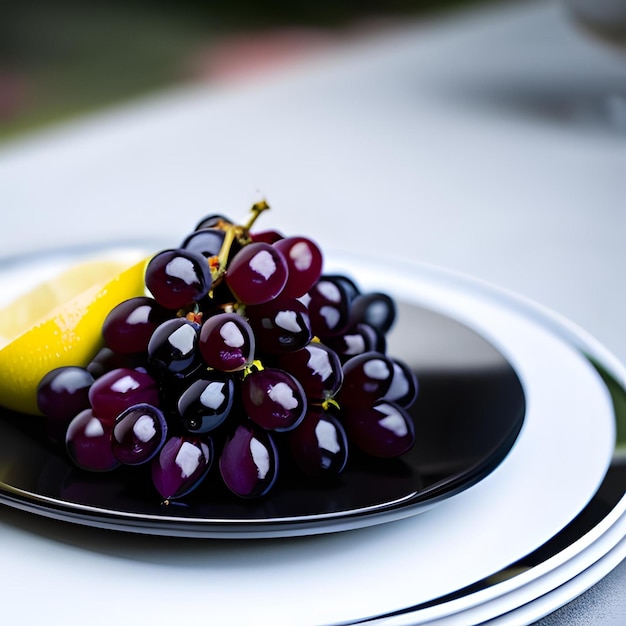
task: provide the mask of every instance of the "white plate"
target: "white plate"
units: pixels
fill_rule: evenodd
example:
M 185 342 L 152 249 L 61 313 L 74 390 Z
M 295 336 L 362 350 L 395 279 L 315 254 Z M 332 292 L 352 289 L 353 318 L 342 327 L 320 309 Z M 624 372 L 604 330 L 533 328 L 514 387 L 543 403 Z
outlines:
M 39 548 L 26 554 L 8 540 L 3 547 L 6 560 L 14 563 L 38 590 L 38 602 L 61 610 L 56 592 L 48 587 L 47 564 L 63 561 L 63 582 L 71 588 L 76 616 L 82 602 L 88 607 L 93 599 L 92 578 L 98 578 L 98 597 L 116 597 L 116 612 L 135 611 L 137 598 L 167 597 L 167 603 L 142 603 L 142 621 L 192 620 L 201 601 L 206 619 L 215 623 L 334 624 L 384 615 L 444 596 L 497 572 L 537 548 L 571 521 L 593 495 L 607 470 L 614 444 L 615 426 L 612 402 L 597 372 L 570 341 L 554 331 L 554 320 L 502 293 L 466 279 L 421 266 L 378 267 L 367 260 L 336 255 L 333 264 L 355 277 L 365 288 L 376 286 L 459 319 L 494 343 L 516 368 L 528 400 L 526 421 L 515 446 L 499 467 L 479 484 L 415 518 L 329 536 L 257 542 L 241 541 L 190 543 L 146 537 L 125 538 L 88 529 L 67 531 L 65 525 L 32 523 L 53 542 L 34 541 Z M 28 592 L 17 589 L 13 601 L 23 605 L 26 618 L 31 610 Z M 416 348 L 429 342 L 416 331 Z M 65 615 L 65 624 L 79 623 L 70 615 Z

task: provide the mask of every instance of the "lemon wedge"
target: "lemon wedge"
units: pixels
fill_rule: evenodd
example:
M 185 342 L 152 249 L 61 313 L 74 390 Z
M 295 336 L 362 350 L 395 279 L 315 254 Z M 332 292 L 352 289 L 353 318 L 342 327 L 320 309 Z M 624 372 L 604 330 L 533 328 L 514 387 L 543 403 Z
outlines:
M 47 372 L 57 367 L 69 365 L 86 366 L 102 346 L 101 327 L 109 311 L 123 300 L 145 294 L 144 274 L 148 259 L 142 258 L 138 263 L 135 256 L 133 261 L 117 259 L 101 259 L 86 261 L 67 270 L 25 293 L 0 310 L 0 405 L 22 413 L 39 414 L 36 397 L 38 383 Z

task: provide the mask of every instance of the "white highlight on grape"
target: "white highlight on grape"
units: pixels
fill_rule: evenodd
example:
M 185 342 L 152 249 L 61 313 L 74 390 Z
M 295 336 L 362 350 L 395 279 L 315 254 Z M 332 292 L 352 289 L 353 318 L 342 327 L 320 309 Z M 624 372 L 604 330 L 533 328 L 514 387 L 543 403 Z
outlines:
M 321 295 L 329 301 L 339 303 L 341 300 L 341 293 L 338 287 L 334 283 L 327 281 L 320 281 L 317 286 L 317 289 Z
M 200 396 L 200 400 L 203 406 L 207 407 L 213 410 L 217 409 L 222 405 L 226 398 L 223 392 L 224 384 L 219 382 L 210 382 Z
M 323 317 L 329 329 L 335 328 L 338 323 L 340 318 L 340 314 L 339 310 L 334 307 L 330 306 L 324 306 L 320 308 L 320 313 Z
M 268 395 L 272 401 L 278 404 L 287 410 L 292 410 L 298 407 L 298 399 L 294 396 L 293 389 L 286 383 L 281 381 L 269 389 Z
M 299 332 L 301 328 L 297 321 L 297 315 L 295 311 L 288 310 L 286 311 L 280 311 L 276 314 L 275 318 L 275 322 L 277 326 L 284 329 L 295 333 Z
M 151 307 L 147 305 L 143 305 L 135 309 L 127 316 L 126 321 L 129 325 L 141 324 L 149 321 L 149 315 L 151 311 Z
M 382 427 L 392 432 L 399 437 L 403 437 L 407 435 L 408 431 L 407 425 L 404 419 L 392 406 L 386 404 L 382 404 L 375 408 L 380 413 L 387 415 L 378 422 Z
M 130 375 L 126 375 L 115 381 L 111 386 L 111 390 L 120 393 L 126 393 L 129 391 L 137 389 L 140 385 L 139 382 Z
M 309 305 L 312 299 L 309 293 L 307 293 L 297 299 L 308 308 Z
M 355 355 L 363 353 L 365 350 L 365 342 L 363 336 L 356 334 L 358 335 L 345 335 L 344 338 L 346 345 L 346 349 L 345 353 L 348 355 Z
M 84 433 L 86 437 L 92 438 L 99 437 L 104 435 L 104 429 L 102 424 L 97 418 L 93 417 L 88 422 L 85 427 Z
M 265 280 L 268 280 L 275 272 L 277 268 L 275 261 L 270 252 L 266 250 L 262 250 L 253 256 L 249 263 L 250 269 L 263 276 Z
M 225 344 L 232 348 L 241 348 L 245 343 L 245 338 L 238 326 L 232 321 L 228 321 L 220 327 L 219 333 Z
M 143 443 L 150 441 L 157 433 L 154 423 L 154 421 L 150 415 L 144 414 L 135 422 L 132 429 L 135 436 Z
M 324 350 L 313 349 L 309 352 L 310 357 L 307 363 L 308 368 L 312 371 L 314 375 L 318 375 L 324 382 L 332 375 L 333 371 L 329 356 Z
M 289 256 L 294 263 L 295 268 L 299 271 L 305 271 L 310 268 L 313 260 L 313 256 L 309 245 L 305 242 L 297 242 L 289 251 Z
M 193 351 L 197 337 L 195 329 L 190 324 L 183 324 L 170 335 L 167 341 L 183 355 L 187 355 Z
M 341 447 L 337 437 L 337 432 L 334 426 L 330 423 L 324 420 L 320 420 L 315 428 L 315 433 L 318 443 L 321 448 L 334 454 L 340 451 Z
M 363 370 L 366 376 L 371 379 L 380 380 L 384 380 L 389 377 L 390 373 L 389 369 L 386 363 L 380 359 L 372 359 L 363 364 Z
M 196 274 L 193 262 L 191 260 L 181 257 L 174 257 L 166 266 L 165 271 L 168 276 L 180 279 L 189 285 L 199 282 Z
M 82 377 L 74 376 L 67 377 L 61 376 L 57 376 L 52 381 L 50 386 L 53 391 L 57 393 L 67 391 L 73 394 L 78 390 L 85 387 L 85 381 L 80 379 Z
M 387 314 L 388 310 L 386 305 L 382 302 L 378 301 L 370 304 L 368 308 L 368 316 L 370 320 L 372 320 L 374 326 L 378 326 L 387 318 Z
M 400 367 L 400 366 L 395 363 L 393 364 L 394 370 L 394 375 L 389 389 L 385 397 L 387 399 L 393 401 L 403 397 L 409 392 L 409 381 Z
M 250 441 L 250 449 L 254 463 L 257 469 L 257 477 L 260 479 L 264 479 L 268 474 L 270 467 L 270 459 L 268 451 L 262 443 L 257 439 L 253 437 Z
M 184 441 L 175 458 L 175 464 L 180 468 L 182 477 L 187 478 L 193 474 L 197 469 L 199 467 L 202 454 L 198 448 L 189 442 Z

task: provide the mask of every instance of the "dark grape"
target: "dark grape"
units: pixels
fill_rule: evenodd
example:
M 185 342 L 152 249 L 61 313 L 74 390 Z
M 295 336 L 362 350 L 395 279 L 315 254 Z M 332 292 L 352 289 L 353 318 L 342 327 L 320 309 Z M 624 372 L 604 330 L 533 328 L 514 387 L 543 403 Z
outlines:
M 282 297 L 261 305 L 246 307 L 246 315 L 254 333 L 258 349 L 263 352 L 274 353 L 297 350 L 307 345 L 312 338 L 310 323 L 307 307 L 297 299 Z
M 40 412 L 49 417 L 63 419 L 69 416 L 73 417 L 79 412 L 89 407 L 88 391 L 94 381 L 93 377 L 85 368 L 73 366 L 65 366 L 51 370 L 43 377 L 38 386 L 37 393 L 37 401 Z
M 389 358 L 379 352 L 369 352 L 350 358 L 343 366 L 344 380 L 338 396 L 338 401 L 342 407 L 367 407 L 387 393 L 391 385 L 394 374 L 394 366 Z
M 225 231 L 213 228 L 205 228 L 207 229 L 198 230 L 190 234 L 183 242 L 180 247 L 201 255 L 206 258 L 208 258 L 219 255 L 225 236 Z
M 157 302 L 168 309 L 178 309 L 183 308 L 203 298 L 210 291 L 212 284 L 212 279 L 210 269 L 206 259 L 200 254 L 179 248 L 162 251 L 153 257 L 148 264 L 145 275 L 146 286 Z
M 386 294 L 382 293 L 374 292 L 359 295 L 352 300 L 351 305 L 350 315 L 352 323 L 365 323 L 371 326 L 383 334 L 387 333 L 393 325 L 396 317 L 396 307 L 392 298 Z
M 148 404 L 138 404 L 130 407 L 119 415 L 113 427 L 111 441 L 112 454 L 123 464 L 130 465 L 139 465 L 151 460 L 164 444 L 167 433 L 167 425 L 164 415 L 158 408 Z
M 322 271 L 323 259 L 322 254 L 318 246 L 310 239 L 298 236 L 299 237 L 289 237 L 278 240 L 274 245 L 282 254 L 287 264 L 288 270 L 288 278 L 283 293 L 288 296 L 297 298 L 307 293 L 319 279 Z
M 253 332 L 247 321 L 240 315 L 233 313 L 225 313 L 211 316 L 203 323 L 200 333 L 199 348 L 205 363 L 210 367 L 226 372 L 232 372 L 241 370 L 250 364 L 254 358 L 255 340 Z
M 187 437 L 172 437 L 168 439 L 158 455 L 152 460 L 152 478 L 154 486 L 164 499 L 175 499 L 185 496 L 198 487 L 206 476 L 213 462 L 213 443 L 210 438 Z
M 325 343 L 338 354 L 343 361 L 363 353 L 373 351 L 385 353 L 386 349 L 386 345 L 385 336 L 367 324 L 360 323 L 348 329 L 343 335 L 325 338 Z
M 148 360 L 151 367 L 161 374 L 171 378 L 184 378 L 196 372 L 202 365 L 202 361 L 199 346 L 199 325 L 185 318 L 173 318 L 160 325 L 154 332 L 148 344 Z
M 235 384 L 231 376 L 212 371 L 205 374 L 203 378 L 195 381 L 184 391 L 178 400 L 177 409 L 186 430 L 192 433 L 205 433 L 213 430 L 222 424 L 228 416 L 232 408 L 235 394 Z
M 158 325 L 170 317 L 170 313 L 152 298 L 146 297 L 135 297 L 121 303 L 112 309 L 104 321 L 102 332 L 105 343 L 110 349 L 119 354 L 136 353 L 146 351 L 150 337 Z
M 159 392 L 157 384 L 153 377 L 144 371 L 123 368 L 119 368 L 106 373 L 95 381 L 89 389 L 89 399 L 94 413 L 99 418 L 112 424 L 121 413 L 132 405 L 143 403 L 159 406 Z
M 123 353 L 116 352 L 105 346 L 99 350 L 87 366 L 88 372 L 95 378 L 99 378 L 106 373 L 112 370 L 122 368 L 134 369 L 145 368 L 147 361 L 145 352 Z
M 341 387 L 343 379 L 343 372 L 340 360 L 337 354 L 325 345 L 318 342 L 312 342 L 307 346 L 300 350 L 279 355 L 277 360 L 280 368 L 286 370 L 296 378 L 303 387 L 306 397 L 310 399 L 323 401 L 333 397 Z
M 255 242 L 263 242 L 273 244 L 278 241 L 284 238 L 283 234 L 275 230 L 266 230 L 249 234 L 252 241 Z
M 350 321 L 350 297 L 343 282 L 328 278 L 322 277 L 308 292 L 304 300 L 308 308 L 313 334 L 322 338 L 337 336 L 345 331 Z
M 197 231 L 207 229 L 225 230 L 229 227 L 233 225 L 233 223 L 229 218 L 224 216 L 220 214 L 213 214 L 205 217 L 200 221 L 199 221 L 194 230 Z
M 397 359 L 391 358 L 394 370 L 393 377 L 389 389 L 385 394 L 384 399 L 391 401 L 405 408 L 411 407 L 414 403 L 418 395 L 418 382 L 416 374 L 409 368 L 407 364 Z
M 348 276 L 341 274 L 324 274 L 321 278 L 329 281 L 335 284 L 340 284 L 342 289 L 346 296 L 350 303 L 356 296 L 360 295 L 361 292 L 357 284 Z
M 95 415 L 91 409 L 85 409 L 75 416 L 68 426 L 65 440 L 68 454 L 77 466 L 90 471 L 109 471 L 119 466 L 119 462 L 112 453 L 111 444 L 111 436 L 112 424 Z
M 340 422 L 335 416 L 319 407 L 312 407 L 307 413 L 298 427 L 288 433 L 288 442 L 292 457 L 299 468 L 308 476 L 335 476 L 341 473 L 346 465 L 348 457 L 348 442 L 346 433 Z
M 375 457 L 390 458 L 399 456 L 411 449 L 415 441 L 414 423 L 410 415 L 401 407 L 385 400 L 379 400 L 370 407 L 362 407 L 344 410 L 343 421 L 350 440 L 355 446 L 367 454 Z
M 278 456 L 275 444 L 271 436 L 266 431 L 256 428 L 251 424 L 239 425 L 233 435 L 225 442 L 219 461 L 220 473 L 224 482 L 228 489 L 238 496 L 245 498 L 259 497 L 265 495 L 272 487 L 276 481 L 278 469 Z
M 277 297 L 283 290 L 287 282 L 288 272 L 287 264 L 281 253 L 272 245 L 262 242 L 255 242 L 246 246 L 235 255 L 228 268 L 225 279 L 228 285 L 239 301 L 251 305 L 265 303 Z
M 246 376 L 241 385 L 242 402 L 249 418 L 254 422 L 266 430 L 287 431 L 297 426 L 303 418 L 307 408 L 307 403 L 302 386 L 293 376 L 279 369 L 271 368 L 266 368 L 259 371 L 254 371 Z

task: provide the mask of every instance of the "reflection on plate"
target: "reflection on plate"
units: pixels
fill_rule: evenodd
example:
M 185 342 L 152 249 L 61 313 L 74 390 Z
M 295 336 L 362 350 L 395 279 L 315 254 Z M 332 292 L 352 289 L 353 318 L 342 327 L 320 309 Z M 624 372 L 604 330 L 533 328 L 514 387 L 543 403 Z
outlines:
M 368 526 L 414 515 L 468 488 L 489 474 L 509 452 L 521 429 L 525 412 L 525 398 L 519 379 L 509 361 L 488 341 L 453 318 L 417 305 L 400 305 L 398 321 L 390 339 L 390 353 L 408 363 L 417 372 L 421 392 L 412 412 L 418 441 L 411 452 L 396 460 L 375 461 L 354 456 L 338 482 L 318 487 L 285 474 L 268 497 L 257 501 L 240 501 L 225 493 L 211 477 L 181 504 L 161 505 L 145 473 L 135 468 L 106 474 L 89 474 L 74 468 L 62 453 L 48 444 L 40 432 L 43 421 L 5 412 L 0 421 L 0 501 L 41 515 L 89 525 L 150 534 L 201 537 L 265 537 L 315 534 Z M 14 272 L 22 280 L 29 265 L 13 262 L 4 270 L 4 281 Z

